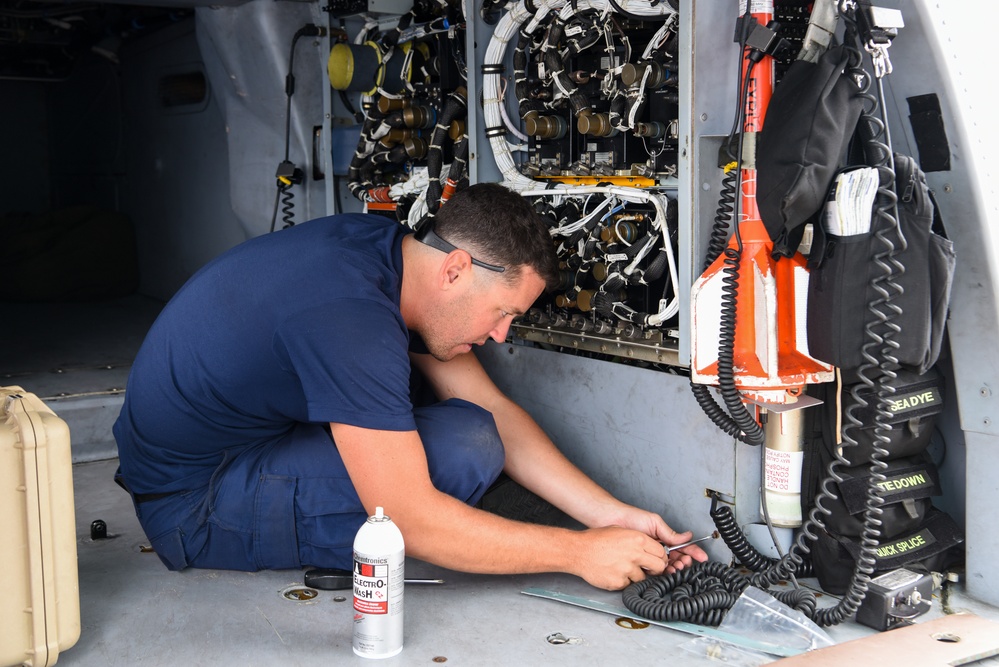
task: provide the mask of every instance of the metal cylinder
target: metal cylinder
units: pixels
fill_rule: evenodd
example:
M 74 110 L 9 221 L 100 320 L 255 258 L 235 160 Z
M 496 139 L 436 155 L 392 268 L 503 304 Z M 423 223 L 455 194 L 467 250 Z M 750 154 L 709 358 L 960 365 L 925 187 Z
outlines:
M 764 491 L 766 495 L 767 511 L 774 526 L 789 528 L 799 527 L 802 523 L 801 505 L 800 500 L 801 492 L 803 453 L 804 411 L 799 409 L 769 414 L 765 429 L 764 466 Z
M 408 127 L 413 128 L 425 129 L 433 126 L 436 121 L 436 113 L 432 108 L 419 105 L 404 109 L 402 115 L 404 124 Z
M 386 147 L 391 147 L 419 135 L 417 132 L 411 129 L 407 129 L 397 128 L 398 129 L 393 129 L 386 133 L 379 141 L 380 144 Z
M 426 157 L 428 150 L 428 145 L 426 141 L 419 137 L 412 137 L 405 140 L 403 143 L 407 156 L 413 159 L 422 159 Z
M 658 138 L 664 135 L 666 131 L 666 127 L 664 123 L 657 121 L 648 123 L 638 122 L 636 124 L 633 132 L 635 136 L 650 138 Z
M 602 228 L 600 232 L 600 239 L 606 243 L 615 243 L 620 242 L 633 243 L 638 237 L 638 226 L 632 222 L 623 220 L 619 220 L 608 225 Z
M 652 61 L 648 61 L 635 64 L 629 63 L 623 66 L 620 74 L 622 82 L 627 86 L 640 83 L 645 76 L 647 69 L 649 74 L 645 84 L 646 89 L 652 90 L 657 89 L 663 86 L 669 78 L 669 71 L 660 64 Z
M 382 52 L 377 44 L 369 41 L 362 44 L 337 43 L 331 49 L 327 65 L 328 76 L 332 87 L 337 90 L 348 91 L 356 91 L 372 94 L 383 84 L 388 85 L 390 93 L 397 93 L 402 85 L 400 77 L 404 58 L 400 55 L 387 61 L 382 61 Z
M 368 518 L 356 535 L 353 547 L 353 598 L 354 614 L 352 645 L 355 655 L 371 658 L 386 658 L 400 653 L 403 647 L 403 610 L 405 553 L 403 537 L 398 528 L 384 512 L 382 507 L 377 507 L 374 515 Z
M 387 114 L 393 111 L 402 110 L 408 108 L 412 105 L 413 101 L 411 97 L 392 98 L 390 97 L 381 96 L 378 100 L 377 105 L 378 110 L 383 114 Z
M 525 118 L 525 129 L 527 134 L 542 139 L 560 139 L 564 137 L 568 128 L 565 119 L 559 116 L 542 116 L 536 112 L 532 111 L 527 114 Z
M 554 300 L 557 307 L 562 308 L 570 308 L 575 307 L 576 301 L 570 298 L 563 294 L 556 295 Z
M 591 276 L 598 281 L 603 282 L 609 274 L 609 270 L 607 264 L 603 262 L 596 262 L 591 269 Z
M 591 111 L 584 111 L 579 114 L 577 118 L 577 129 L 580 134 L 601 137 L 613 136 L 617 132 L 610 122 L 608 113 L 594 113 Z

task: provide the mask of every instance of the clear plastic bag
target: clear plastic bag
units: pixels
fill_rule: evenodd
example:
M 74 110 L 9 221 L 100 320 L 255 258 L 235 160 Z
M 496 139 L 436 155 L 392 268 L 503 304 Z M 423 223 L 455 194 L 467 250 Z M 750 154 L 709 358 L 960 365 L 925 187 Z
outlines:
M 769 594 L 751 585 L 743 593 L 727 614 L 718 628 L 719 632 L 746 639 L 745 643 L 737 645 L 715 637 L 699 637 L 680 646 L 684 650 L 712 660 L 741 667 L 757 667 L 773 661 L 773 656 L 786 657 L 835 644 L 830 636 L 802 613 L 785 605 Z

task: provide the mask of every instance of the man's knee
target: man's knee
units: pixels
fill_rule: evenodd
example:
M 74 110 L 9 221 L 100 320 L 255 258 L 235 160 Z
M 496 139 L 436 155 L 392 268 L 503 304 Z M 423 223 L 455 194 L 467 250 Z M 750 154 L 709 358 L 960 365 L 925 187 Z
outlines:
M 426 451 L 432 480 L 438 489 L 470 504 L 477 502 L 502 471 L 505 461 L 505 452 L 492 414 L 479 406 L 460 399 L 452 399 L 426 408 L 420 408 L 415 411 L 418 429 Z

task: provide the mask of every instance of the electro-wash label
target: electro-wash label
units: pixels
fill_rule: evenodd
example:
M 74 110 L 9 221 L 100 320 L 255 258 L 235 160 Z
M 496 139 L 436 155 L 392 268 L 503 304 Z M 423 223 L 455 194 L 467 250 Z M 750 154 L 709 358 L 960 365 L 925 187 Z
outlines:
M 368 563 L 355 559 L 354 564 L 353 589 L 354 609 L 359 612 L 367 614 L 388 614 L 389 567 L 388 559 L 371 559 Z

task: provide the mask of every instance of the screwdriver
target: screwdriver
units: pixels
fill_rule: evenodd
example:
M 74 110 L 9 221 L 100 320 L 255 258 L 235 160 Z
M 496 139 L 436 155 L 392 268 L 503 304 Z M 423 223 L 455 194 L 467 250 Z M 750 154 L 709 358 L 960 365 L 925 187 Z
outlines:
M 666 557 L 673 550 L 679 549 L 708 539 L 716 539 L 720 536 L 717 530 L 709 535 L 680 544 L 671 546 L 669 545 L 663 545 L 666 550 Z
M 337 568 L 323 569 L 311 569 L 305 573 L 304 584 L 309 587 L 324 590 L 345 590 L 353 587 L 353 573 L 349 570 Z M 444 579 L 404 579 L 405 584 L 444 584 Z

